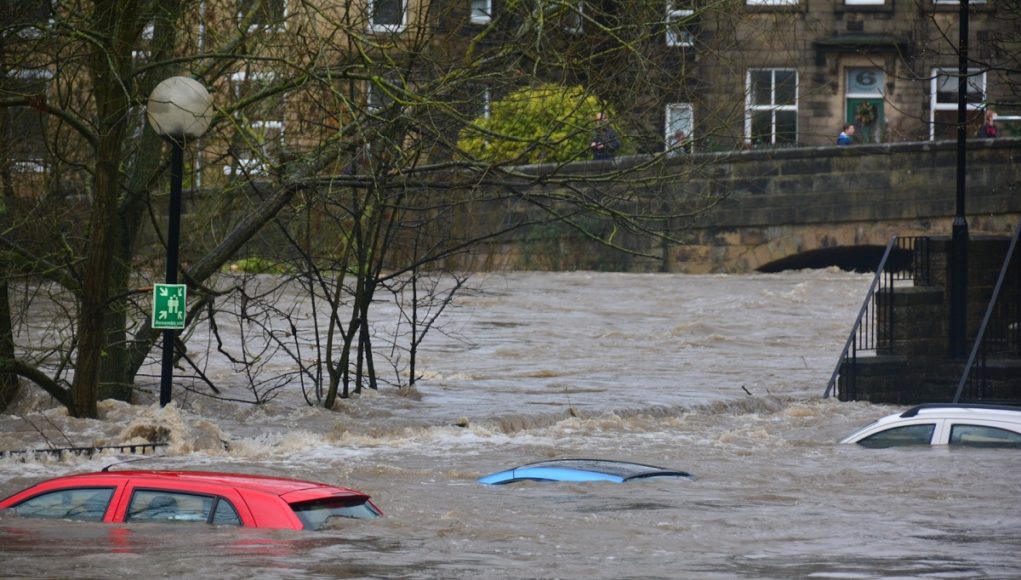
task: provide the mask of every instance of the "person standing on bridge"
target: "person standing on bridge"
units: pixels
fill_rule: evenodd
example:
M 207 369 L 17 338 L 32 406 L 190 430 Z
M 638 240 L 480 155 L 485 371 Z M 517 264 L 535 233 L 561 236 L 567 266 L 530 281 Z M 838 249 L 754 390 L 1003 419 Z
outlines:
M 596 115 L 596 132 L 590 147 L 594 159 L 612 159 L 620 147 L 620 141 L 616 133 L 610 123 L 608 117 L 605 113 L 601 112 Z
M 845 123 L 842 128 L 842 130 L 836 141 L 837 145 L 841 145 L 841 146 L 853 144 L 853 136 L 855 132 L 855 128 L 853 124 L 849 123 Z
M 993 138 L 997 137 L 997 128 L 995 124 L 997 116 L 996 112 L 991 109 L 987 109 L 985 113 L 983 125 L 979 128 L 978 136 L 981 138 Z

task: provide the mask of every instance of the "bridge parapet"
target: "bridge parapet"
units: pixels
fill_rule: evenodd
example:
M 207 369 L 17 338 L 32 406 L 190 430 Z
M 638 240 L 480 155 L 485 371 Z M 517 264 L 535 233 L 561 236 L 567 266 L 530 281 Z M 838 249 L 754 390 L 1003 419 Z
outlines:
M 748 272 L 797 254 L 844 246 L 883 246 L 892 235 L 937 235 L 949 233 L 956 200 L 956 142 L 944 141 L 836 147 L 822 147 L 694 155 L 676 163 L 695 163 L 707 169 L 676 186 L 691 196 L 725 192 L 727 198 L 714 209 L 678 225 L 686 244 L 667 249 L 666 270 L 689 272 Z M 969 140 L 967 147 L 967 188 L 966 211 L 971 231 L 976 234 L 1009 234 L 1021 215 L 1021 139 Z

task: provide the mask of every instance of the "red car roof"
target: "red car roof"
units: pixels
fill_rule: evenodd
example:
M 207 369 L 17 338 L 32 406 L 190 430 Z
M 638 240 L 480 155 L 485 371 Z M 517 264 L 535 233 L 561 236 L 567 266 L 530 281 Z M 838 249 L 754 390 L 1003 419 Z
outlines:
M 329 496 L 340 492 L 345 495 L 366 496 L 361 492 L 337 486 L 303 480 L 270 476 L 216 472 L 193 471 L 151 470 L 122 470 L 71 475 L 54 479 L 65 481 L 77 478 L 108 478 L 112 480 L 133 479 L 146 479 L 154 482 L 163 481 L 193 482 L 209 485 L 219 485 L 262 492 L 280 496 L 306 490 L 317 490 Z

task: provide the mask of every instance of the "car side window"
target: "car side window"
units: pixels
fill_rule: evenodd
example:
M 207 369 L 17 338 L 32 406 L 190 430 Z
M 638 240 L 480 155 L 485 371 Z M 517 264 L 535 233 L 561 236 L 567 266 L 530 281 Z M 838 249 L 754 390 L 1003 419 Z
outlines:
M 872 435 L 858 442 L 861 446 L 872 448 L 879 448 L 897 446 L 920 445 L 930 445 L 935 427 L 935 423 L 911 425 L 891 428 Z
M 220 497 L 217 502 L 212 522 L 213 525 L 228 525 L 241 526 L 242 522 L 234 506 L 227 499 Z
M 203 523 L 208 522 L 214 501 L 214 497 L 161 490 L 136 490 L 132 495 L 125 520 L 135 522 L 169 521 L 178 522 L 194 522 Z
M 954 424 L 951 429 L 949 444 L 979 447 L 1006 447 L 1021 448 L 1021 434 L 1004 429 L 988 426 L 961 424 Z
M 36 495 L 20 503 L 12 508 L 14 512 L 23 517 L 56 518 L 98 522 L 102 520 L 107 509 L 114 492 L 114 488 L 70 488 Z

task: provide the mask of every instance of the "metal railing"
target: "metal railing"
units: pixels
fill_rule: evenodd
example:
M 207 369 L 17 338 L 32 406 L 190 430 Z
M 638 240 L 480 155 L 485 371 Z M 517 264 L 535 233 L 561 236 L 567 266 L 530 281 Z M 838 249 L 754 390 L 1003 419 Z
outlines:
M 104 451 L 112 451 L 120 453 L 140 454 L 155 453 L 158 449 L 167 447 L 167 443 L 146 443 L 142 444 L 111 445 L 107 446 L 50 448 L 4 451 L 0 452 L 0 457 L 6 457 L 47 455 L 60 456 L 65 454 L 91 457 Z
M 954 396 L 953 402 L 958 403 L 966 389 L 971 399 L 982 400 L 990 383 L 990 376 L 988 364 L 990 357 L 1006 357 L 1017 358 L 1021 357 L 1021 340 L 1019 336 L 1021 321 L 1021 252 L 1017 251 L 1018 240 L 1021 235 L 1021 223 L 1019 223 L 1014 232 L 989 303 Z
M 856 385 L 857 356 L 860 351 L 872 351 L 876 353 L 894 354 L 894 282 L 900 280 L 912 280 L 916 283 L 928 284 L 930 277 L 930 253 L 928 237 L 906 236 L 894 236 L 888 242 L 864 301 L 822 397 L 827 398 L 835 393 L 838 379 L 841 375 L 841 368 L 848 369 L 844 378 L 848 394 L 853 398 Z

